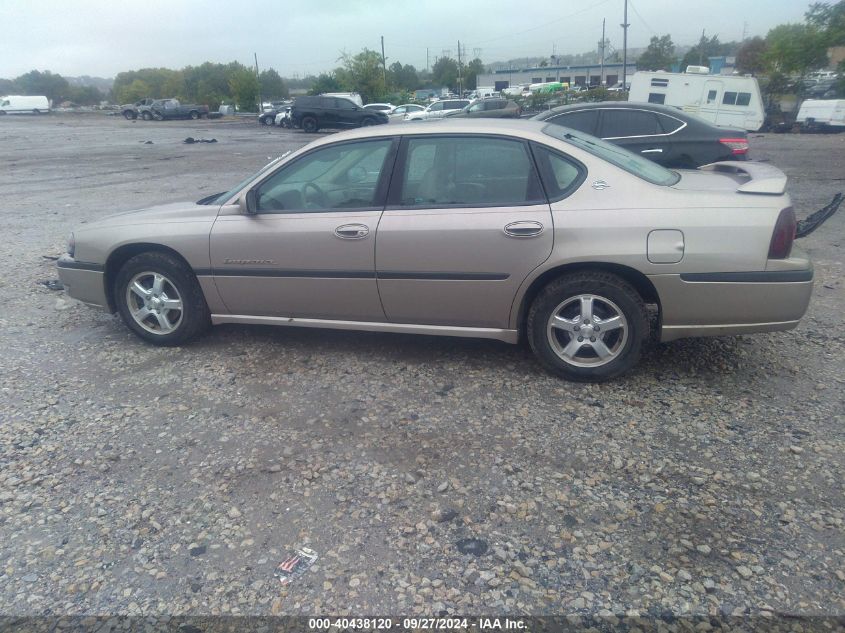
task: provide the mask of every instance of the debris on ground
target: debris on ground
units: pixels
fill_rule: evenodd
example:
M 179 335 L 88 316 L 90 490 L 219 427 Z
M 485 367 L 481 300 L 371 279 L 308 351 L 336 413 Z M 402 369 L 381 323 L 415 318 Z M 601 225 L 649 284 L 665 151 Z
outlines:
M 481 556 L 486 553 L 488 546 L 487 542 L 481 539 L 475 538 L 465 538 L 456 542 L 456 546 L 459 551 L 464 554 L 471 554 L 475 556 Z
M 58 256 L 44 255 L 42 255 L 42 258 L 45 259 L 53 261 L 56 261 L 60 258 Z
M 39 280 L 37 283 L 46 287 L 50 290 L 59 291 L 64 290 L 64 285 L 60 280 L 56 279 L 49 280 Z
M 834 197 L 830 203 L 821 209 L 815 212 L 803 220 L 799 221 L 796 228 L 795 237 L 798 238 L 806 237 L 812 233 L 827 220 L 835 214 L 841 205 L 843 198 L 843 193 L 839 192 Z
M 301 575 L 316 562 L 318 555 L 315 551 L 305 547 L 296 550 L 278 564 L 274 573 L 282 585 L 288 584 Z
M 192 137 L 187 137 L 183 142 L 184 144 L 207 143 L 217 143 L 216 138 L 208 139 L 195 139 Z

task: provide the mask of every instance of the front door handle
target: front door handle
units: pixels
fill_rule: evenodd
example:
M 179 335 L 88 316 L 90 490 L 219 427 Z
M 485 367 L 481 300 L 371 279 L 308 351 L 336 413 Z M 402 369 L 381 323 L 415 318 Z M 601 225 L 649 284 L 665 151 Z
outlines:
M 337 227 L 334 231 L 334 233 L 338 238 L 345 239 L 364 239 L 369 233 L 369 229 L 366 225 L 360 224 L 348 224 Z
M 657 148 L 653 148 L 651 149 L 645 149 L 640 152 L 644 154 L 649 153 L 662 153 L 664 149 Z
M 505 234 L 512 237 L 533 237 L 539 235 L 544 231 L 544 225 L 536 221 L 518 221 L 510 223 L 504 227 Z

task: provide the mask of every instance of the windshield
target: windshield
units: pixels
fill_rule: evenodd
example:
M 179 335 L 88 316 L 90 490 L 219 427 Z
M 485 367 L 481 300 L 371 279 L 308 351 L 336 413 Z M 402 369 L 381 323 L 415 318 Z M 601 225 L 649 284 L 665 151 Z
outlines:
M 268 171 L 291 153 L 291 150 L 276 158 L 266 165 L 260 170 L 242 181 L 228 191 L 212 198 L 210 201 L 206 198 L 198 202 L 202 204 L 221 204 L 233 196 L 250 182 L 258 177 Z
M 618 146 L 611 144 L 600 139 L 556 124 L 548 124 L 542 130 L 545 134 L 569 143 L 638 177 L 656 185 L 669 186 L 676 184 L 680 179 L 680 175 Z

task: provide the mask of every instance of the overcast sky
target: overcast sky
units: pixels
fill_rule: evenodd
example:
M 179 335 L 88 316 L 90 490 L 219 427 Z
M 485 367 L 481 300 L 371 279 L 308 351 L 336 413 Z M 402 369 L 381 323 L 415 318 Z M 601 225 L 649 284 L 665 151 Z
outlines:
M 458 39 L 471 58 L 478 51 L 485 64 L 520 57 L 584 52 L 595 48 L 601 36 L 602 19 L 607 18 L 607 35 L 614 47 L 622 49 L 623 0 L 350 0 L 260 0 L 0 0 L 0 77 L 11 78 L 33 69 L 54 71 L 67 76 L 87 75 L 110 77 L 121 71 L 150 67 L 179 68 L 208 61 L 253 63 L 253 53 L 257 53 L 260 68 L 274 67 L 284 76 L 315 74 L 335 67 L 342 52 L 356 53 L 366 46 L 377 51 L 383 34 L 388 65 L 396 61 L 425 68 L 427 48 L 431 59 L 446 52 L 455 57 Z M 693 44 L 704 29 L 724 41 L 741 39 L 744 26 L 749 36 L 763 35 L 776 24 L 801 21 L 810 2 L 796 0 L 629 0 L 629 47 L 645 47 L 652 35 L 670 33 L 675 44 Z

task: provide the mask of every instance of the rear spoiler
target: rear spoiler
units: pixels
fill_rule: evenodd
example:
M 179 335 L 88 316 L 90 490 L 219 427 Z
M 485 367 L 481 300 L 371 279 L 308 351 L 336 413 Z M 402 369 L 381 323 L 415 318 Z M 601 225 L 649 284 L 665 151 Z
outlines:
M 787 177 L 780 169 L 768 164 L 749 161 L 722 161 L 701 166 L 698 170 L 735 174 L 745 181 L 737 188 L 737 192 L 742 193 L 782 195 L 785 191 Z

